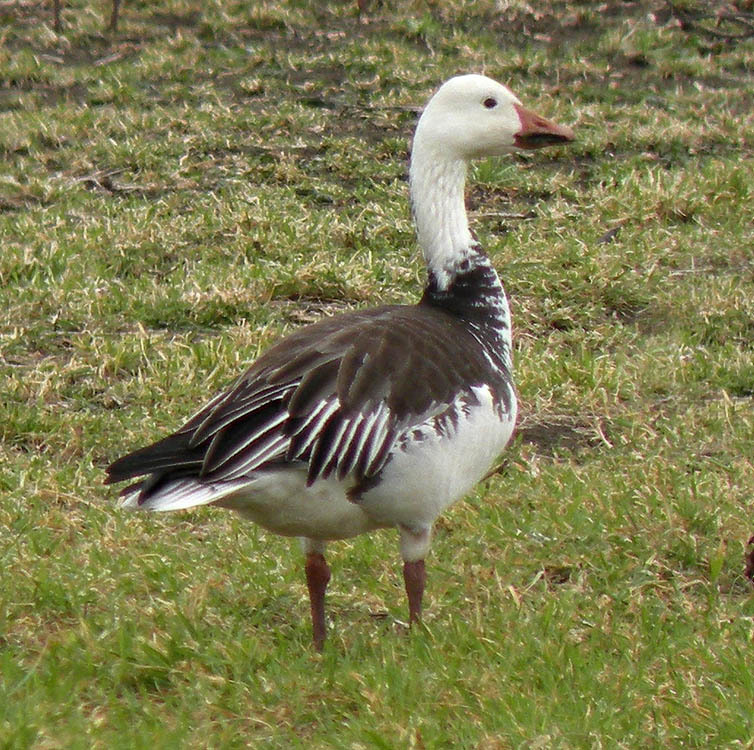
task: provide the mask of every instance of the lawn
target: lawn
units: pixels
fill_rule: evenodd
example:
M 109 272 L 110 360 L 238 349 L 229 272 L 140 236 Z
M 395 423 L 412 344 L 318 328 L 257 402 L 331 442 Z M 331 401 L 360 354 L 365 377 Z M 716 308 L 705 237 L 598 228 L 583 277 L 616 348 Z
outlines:
M 5 748 L 532 748 L 754 748 L 754 589 L 744 575 L 754 484 L 754 48 L 750 3 L 741 2 L 738 20 L 706 18 L 702 2 L 494 2 L 319 2 L 126 2 L 117 31 L 108 33 L 109 1 L 64 3 L 61 33 L 53 31 L 51 3 L 16 0 L 0 3 L 0 563 L 0 747 Z M 331 545 L 330 638 L 322 655 L 313 653 L 300 545 L 271 535 L 218 508 L 155 516 L 122 512 L 102 473 L 109 461 L 173 429 L 287 330 L 341 310 L 418 299 L 424 277 L 407 204 L 407 161 L 418 110 L 444 78 L 474 70 L 508 83 L 527 106 L 576 130 L 575 144 L 475 165 L 467 198 L 474 229 L 495 262 L 511 298 L 516 336 L 516 377 L 522 408 L 517 437 L 489 478 L 439 521 L 429 559 L 425 625 L 408 632 L 395 531 Z

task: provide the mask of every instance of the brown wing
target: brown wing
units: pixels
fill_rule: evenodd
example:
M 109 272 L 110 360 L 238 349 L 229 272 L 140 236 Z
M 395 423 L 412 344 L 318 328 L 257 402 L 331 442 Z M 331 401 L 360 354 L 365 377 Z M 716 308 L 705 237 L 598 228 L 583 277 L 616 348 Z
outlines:
M 200 481 L 219 482 L 240 478 L 268 465 L 302 461 L 308 465 L 308 484 L 327 476 L 352 477 L 356 484 L 376 475 L 385 464 L 397 438 L 408 429 L 448 410 L 460 392 L 470 396 L 471 386 L 484 384 L 490 377 L 490 353 L 481 343 L 477 334 L 458 318 L 429 306 L 391 306 L 343 314 L 295 331 L 261 356 L 232 387 L 215 398 L 173 435 L 121 458 L 108 468 L 109 483 L 151 474 L 143 484 L 142 501 L 153 488 L 173 479 L 195 478 Z M 499 378 L 507 382 L 509 375 L 492 352 Z

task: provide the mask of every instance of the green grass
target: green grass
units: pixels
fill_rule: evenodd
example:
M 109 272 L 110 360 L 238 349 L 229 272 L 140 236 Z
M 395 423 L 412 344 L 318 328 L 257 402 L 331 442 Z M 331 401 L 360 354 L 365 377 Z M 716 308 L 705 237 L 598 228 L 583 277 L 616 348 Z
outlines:
M 65 3 L 63 34 L 51 31 L 51 9 L 40 3 L 5 4 L 0 49 L 0 463 L 0 746 L 4 748 L 255 747 L 288 748 L 743 748 L 752 746 L 754 598 L 743 569 L 754 488 L 754 227 L 753 42 L 729 44 L 700 31 L 683 31 L 650 2 L 372 3 L 360 20 L 356 3 L 127 3 L 118 33 L 105 35 L 108 3 Z M 406 161 L 417 110 L 443 78 L 474 69 L 508 82 L 527 105 L 577 129 L 573 146 L 476 165 L 469 194 L 473 225 L 504 278 L 515 316 L 517 378 L 523 409 L 518 436 L 495 474 L 439 521 L 430 559 L 425 626 L 407 633 L 395 533 L 386 532 L 331 546 L 330 640 L 322 657 L 312 653 L 300 548 L 215 509 L 153 517 L 121 512 L 101 479 L 108 461 L 171 430 L 285 331 L 339 309 L 417 299 L 424 278 L 407 207 Z

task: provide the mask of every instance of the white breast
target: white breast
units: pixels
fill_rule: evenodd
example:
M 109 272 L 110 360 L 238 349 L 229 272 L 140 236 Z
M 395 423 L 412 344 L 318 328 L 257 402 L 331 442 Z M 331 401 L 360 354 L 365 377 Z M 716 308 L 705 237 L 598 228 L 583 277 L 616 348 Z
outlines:
M 467 493 L 484 475 L 511 437 L 516 419 L 516 406 L 515 395 L 511 387 L 511 410 L 501 415 L 495 407 L 490 389 L 485 386 L 472 389 L 479 402 L 458 419 L 455 429 L 438 433 L 432 421 L 421 427 L 421 437 L 407 442 L 403 450 L 396 449 L 383 471 L 378 485 L 364 493 L 359 503 L 366 513 L 381 525 L 400 525 L 417 530 L 429 528 L 435 520 L 447 507 Z

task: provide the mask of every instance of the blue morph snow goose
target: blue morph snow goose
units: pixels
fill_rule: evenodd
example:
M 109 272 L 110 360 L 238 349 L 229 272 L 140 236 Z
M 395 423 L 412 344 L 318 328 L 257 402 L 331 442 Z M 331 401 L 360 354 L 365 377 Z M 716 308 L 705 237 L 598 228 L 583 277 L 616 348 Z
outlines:
M 430 100 L 419 120 L 413 143 L 410 170 L 410 196 L 419 242 L 429 271 L 421 301 L 414 305 L 392 305 L 343 313 L 295 331 L 263 354 L 230 388 L 215 397 L 174 434 L 117 460 L 108 469 L 108 483 L 142 477 L 122 491 L 123 506 L 159 512 L 210 504 L 230 508 L 272 532 L 304 538 L 314 646 L 321 651 L 326 633 L 324 598 L 330 574 L 324 555 L 326 543 L 386 527 L 398 529 L 410 623 L 420 619 L 425 579 L 425 560 L 435 519 L 480 480 L 512 436 L 517 410 L 512 374 L 510 312 L 504 289 L 492 264 L 469 229 L 464 200 L 465 175 L 469 160 L 573 140 L 572 131 L 527 111 L 508 88 L 483 75 L 470 74 L 449 79 Z

